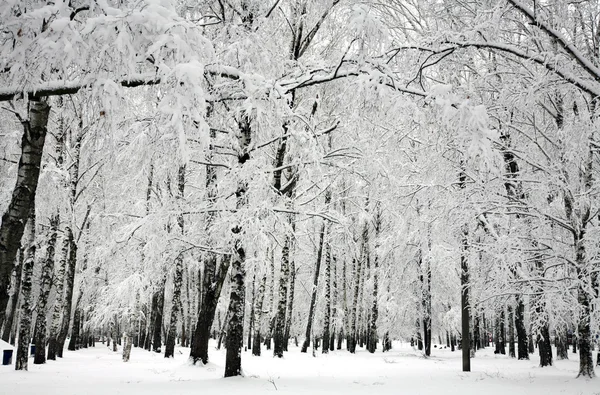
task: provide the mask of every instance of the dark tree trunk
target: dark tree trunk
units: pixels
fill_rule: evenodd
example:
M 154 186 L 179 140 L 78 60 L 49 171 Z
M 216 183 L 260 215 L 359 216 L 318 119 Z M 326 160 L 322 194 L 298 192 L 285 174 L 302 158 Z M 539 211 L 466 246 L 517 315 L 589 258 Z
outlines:
M 507 307 L 508 315 L 508 335 L 509 353 L 509 357 L 514 358 L 516 357 L 515 349 L 514 328 L 514 316 L 513 309 L 512 305 L 509 304 Z
M 13 292 L 10 298 L 10 303 L 8 307 L 8 312 L 4 323 L 2 335 L 2 340 L 14 344 L 14 337 L 11 339 L 11 333 L 13 333 L 14 321 L 17 310 L 21 288 L 22 272 L 24 257 L 24 252 L 23 247 L 20 247 L 17 256 L 14 269 L 15 273 L 14 279 L 15 279 L 13 286 L 11 288 Z
M 473 320 L 474 321 L 473 326 L 473 335 L 472 348 L 474 352 L 478 350 L 480 347 L 480 330 L 479 317 L 476 311 L 474 314 L 475 316 Z
M 74 283 L 77 259 L 77 244 L 74 238 L 72 230 L 69 226 L 65 226 L 65 232 L 69 242 L 69 253 L 64 290 L 64 298 L 61 328 L 58 338 L 57 345 L 57 356 L 62 358 L 64 346 L 71 322 L 72 300 L 73 302 Z M 71 332 L 74 333 L 74 326 Z
M 47 359 L 52 360 L 56 360 L 56 356 L 58 352 L 58 338 L 61 321 L 61 314 L 63 310 L 64 288 L 64 282 L 69 245 L 70 239 L 66 236 L 64 236 L 62 246 L 60 251 L 59 266 L 55 278 L 56 292 L 56 296 L 53 307 L 53 311 L 51 325 L 48 338 L 48 348 Z
M 53 277 L 55 248 L 59 222 L 58 214 L 50 218 L 50 227 L 45 260 L 42 269 L 40 280 L 40 292 L 36 308 L 37 308 L 36 322 L 34 332 L 35 353 L 34 364 L 42 364 L 46 362 L 46 335 L 47 329 L 46 324 L 47 308 L 47 304 Z
M 243 329 L 245 306 L 245 251 L 240 233 L 243 231 L 238 223 L 232 230 L 234 238 L 234 250 L 231 259 L 231 287 L 228 311 L 229 320 L 228 325 L 226 343 L 226 356 L 224 377 L 228 377 L 237 376 L 242 374 L 241 362 L 241 352 L 243 345 Z M 252 131 L 249 118 L 244 114 L 239 122 L 240 133 L 238 137 L 239 144 L 238 161 L 239 168 L 242 169 L 249 158 L 248 148 L 251 142 L 252 136 Z M 241 209 L 247 206 L 247 180 L 239 179 L 236 194 L 236 208 Z
M 580 359 L 579 366 L 579 372 L 577 377 L 582 377 L 580 376 L 591 378 L 595 377 L 593 358 L 592 357 L 590 321 L 591 321 L 590 312 L 590 303 L 589 298 L 585 289 L 583 289 L 583 285 L 580 285 L 578 291 L 578 301 L 580 308 L 580 312 L 578 326 L 578 332 L 577 341 L 579 345 L 579 355 Z M 574 350 L 575 348 L 575 340 L 574 342 Z
M 292 235 L 288 233 L 285 237 L 284 245 L 282 250 L 281 267 L 279 290 L 279 298 L 277 306 L 277 313 L 275 319 L 274 342 L 274 356 L 281 358 L 283 357 L 285 336 L 285 328 L 286 314 L 288 287 L 289 269 L 290 249 L 292 241 Z
M 310 340 L 312 332 L 312 328 L 316 303 L 318 287 L 318 282 L 322 257 L 325 231 L 326 227 L 323 221 L 319 235 L 319 243 L 317 253 L 317 258 L 315 266 L 315 270 L 313 278 L 313 285 L 311 295 L 311 301 L 309 307 L 308 317 L 306 330 L 305 335 L 305 339 L 302 346 L 301 351 L 302 353 L 306 353 L 308 348 L 310 345 Z M 325 200 L 326 206 L 329 202 L 327 196 Z
M 462 342 L 462 369 L 465 373 L 470 371 L 470 343 L 469 339 L 470 323 L 469 288 L 469 270 L 467 258 L 468 243 L 467 236 L 468 234 L 467 225 L 464 225 L 462 243 L 461 266 L 461 318 L 462 326 L 461 330 Z
M 347 331 L 348 325 L 348 315 L 347 292 L 347 275 L 346 258 L 342 262 L 342 276 L 341 280 L 342 284 L 342 302 L 340 307 L 343 309 L 343 319 L 339 329 L 337 344 L 336 350 L 341 350 L 344 336 L 344 332 Z
M 323 338 L 322 353 L 329 353 L 330 332 L 331 310 L 331 248 L 330 241 L 328 240 L 325 247 L 325 271 L 324 275 L 325 277 L 325 308 L 323 320 Z M 328 233 L 328 239 L 330 236 L 328 231 Z
M 497 331 L 496 340 L 496 347 L 495 354 L 506 354 L 505 347 L 505 315 L 503 307 L 497 319 L 497 325 L 496 323 L 497 328 L 496 333 Z
M 561 360 L 568 359 L 568 353 L 567 334 L 566 330 L 563 326 L 557 330 L 555 341 L 557 352 L 557 360 Z
M 423 332 L 425 353 L 426 357 L 431 355 L 431 338 L 432 334 L 431 327 L 431 271 L 429 262 L 425 262 L 425 279 L 422 272 L 421 277 L 422 290 L 423 318 Z
M 369 332 L 367 348 L 370 353 L 374 353 L 377 348 L 378 338 L 377 334 L 378 306 L 378 294 L 379 248 L 379 238 L 381 229 L 382 217 L 382 212 L 379 203 L 376 208 L 374 221 L 375 239 L 376 244 L 373 268 L 373 284 L 372 303 L 369 327 Z M 429 287 L 429 293 L 430 295 L 431 277 L 431 270 L 428 271 Z M 431 298 L 429 298 L 429 311 L 431 308 Z M 429 338 L 431 338 L 431 328 L 429 325 Z M 429 352 L 431 348 L 431 341 L 429 341 Z
M 41 160 L 47 131 L 47 126 L 50 107 L 45 101 L 33 99 L 29 103 L 29 108 L 27 120 L 22 122 L 23 130 L 21 145 L 21 155 L 18 165 L 16 182 L 7 208 L 0 223 L 0 328 L 4 325 L 6 308 L 10 297 L 9 293 L 11 274 L 18 250 L 20 247 L 26 222 L 34 203 L 39 177 Z
M 213 323 L 218 302 L 226 275 L 229 268 L 230 256 L 224 257 L 217 270 L 217 257 L 213 254 L 208 254 L 204 260 L 205 268 L 203 282 L 201 303 L 193 338 L 192 339 L 190 357 L 193 363 L 200 361 L 204 364 L 208 363 L 209 359 L 208 352 L 208 346 L 210 338 L 210 333 Z
M 517 294 L 516 301 L 516 306 L 515 323 L 517 336 L 518 346 L 518 360 L 527 360 L 529 359 L 527 334 L 524 321 L 524 311 L 525 307 L 521 296 Z
M 275 288 L 275 270 L 274 253 L 274 249 L 270 249 L 270 285 L 269 290 L 268 309 L 268 313 L 266 316 L 268 326 L 266 335 L 264 341 L 267 350 L 271 350 L 271 338 L 275 329 L 278 311 L 274 311 L 274 306 L 275 302 L 274 298 Z M 289 251 L 288 254 L 287 262 L 289 262 Z M 282 255 L 282 265 L 283 263 L 283 253 Z M 279 292 L 283 291 L 280 288 Z M 281 278 L 280 280 L 280 287 L 281 285 Z M 267 255 L 269 254 L 267 249 Z M 283 273 L 283 266 L 282 271 Z
M 245 290 L 245 252 L 239 239 L 236 242 L 236 250 L 232 258 L 231 288 L 230 301 L 228 310 L 229 320 L 226 341 L 226 361 L 224 377 L 229 377 L 241 375 L 241 352 L 243 345 L 243 333 Z
M 174 357 L 174 351 L 177 332 L 177 326 L 179 314 L 184 312 L 181 308 L 181 293 L 183 281 L 183 252 L 179 253 L 175 259 L 175 270 L 173 284 L 173 290 L 172 305 L 168 331 L 167 333 L 165 349 L 165 358 L 170 358 Z M 181 207 L 181 202 L 183 201 L 185 188 L 185 179 L 186 165 L 180 165 L 178 171 L 178 193 L 176 198 L 179 202 Z M 181 236 L 184 234 L 184 221 L 183 214 L 177 215 L 177 222 Z
M 78 349 L 81 342 L 81 338 L 80 329 L 82 323 L 81 318 L 82 313 L 80 308 L 76 306 L 73 319 L 73 324 L 71 336 L 68 346 L 68 351 L 74 351 Z
M 155 318 L 153 326 L 153 336 L 152 349 L 154 352 L 161 353 L 162 337 L 163 311 L 164 305 L 164 294 L 165 290 L 164 285 L 165 281 L 164 279 L 161 283 L 160 287 L 155 293 L 153 297 L 156 298 L 156 303 L 154 304 L 156 308 L 154 315 Z
M 29 345 L 31 337 L 31 328 L 32 314 L 31 297 L 33 273 L 36 249 L 35 236 L 35 201 L 30 210 L 27 225 L 28 226 L 23 245 L 23 247 L 26 251 L 23 267 L 21 295 L 22 301 L 21 306 L 19 332 L 15 368 L 17 370 L 28 370 Z
M 247 349 L 252 351 L 252 337 L 254 326 L 255 317 L 256 295 L 256 271 L 253 276 L 252 285 L 252 292 L 250 308 L 249 326 L 248 330 L 247 343 Z
M 288 347 L 292 323 L 292 319 L 294 299 L 296 272 L 294 257 L 290 257 L 289 268 L 289 282 L 288 297 L 286 313 L 286 321 L 284 335 L 284 340 L 283 344 L 284 348 L 284 351 L 288 351 Z M 290 256 L 292 253 L 290 251 Z
M 330 351 L 334 351 L 336 346 L 335 343 L 336 328 L 339 326 L 337 319 L 337 308 L 339 297 L 338 292 L 337 269 L 337 260 L 336 256 L 332 254 L 332 266 L 333 270 L 332 285 L 333 289 L 332 312 L 331 316 L 332 318 L 332 326 L 330 339 L 329 346 Z
M 356 349 L 356 329 L 357 307 L 358 302 L 359 298 L 360 284 L 360 275 L 361 263 L 362 259 L 357 259 L 359 260 L 354 260 L 353 271 L 354 269 L 354 289 L 353 302 L 351 306 L 351 311 L 349 320 L 349 330 L 347 336 L 347 348 L 350 353 L 355 353 Z
M 540 328 L 540 333 L 538 336 L 538 347 L 540 358 L 540 367 L 551 366 L 553 365 L 549 328 L 547 323 Z
M 262 313 L 264 301 L 266 283 L 268 275 L 264 274 L 259 286 L 258 292 L 257 303 L 255 307 L 256 311 L 255 322 L 257 323 L 256 328 L 254 334 L 254 338 L 252 346 L 252 354 L 256 356 L 261 356 L 261 331 Z

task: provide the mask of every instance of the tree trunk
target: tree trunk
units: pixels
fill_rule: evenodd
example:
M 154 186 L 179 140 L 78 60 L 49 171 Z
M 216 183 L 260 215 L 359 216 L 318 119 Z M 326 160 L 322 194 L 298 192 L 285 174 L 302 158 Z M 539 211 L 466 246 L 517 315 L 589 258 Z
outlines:
M 259 286 L 257 302 L 255 307 L 256 311 L 255 322 L 257 323 L 256 328 L 254 334 L 254 338 L 252 346 L 252 354 L 256 356 L 261 356 L 261 330 L 262 314 L 267 276 L 265 272 Z
M 271 349 L 271 338 L 275 329 L 275 325 L 277 317 L 277 311 L 274 312 L 274 306 L 275 302 L 274 298 L 275 288 L 275 272 L 274 253 L 274 249 L 270 249 L 270 277 L 269 298 L 268 302 L 269 310 L 266 319 L 268 320 L 267 324 L 268 326 L 267 333 L 265 339 L 265 345 L 268 351 Z M 283 256 L 282 258 L 282 265 L 283 263 Z M 288 263 L 289 261 L 289 255 L 288 257 Z M 281 289 L 278 291 L 281 292 Z M 283 266 L 282 271 L 283 273 Z M 281 279 L 280 284 L 281 286 Z
M 595 377 L 594 366 L 592 355 L 591 340 L 591 317 L 590 300 L 587 292 L 585 288 L 585 283 L 588 275 L 584 269 L 586 262 L 586 253 L 584 245 L 585 230 L 581 230 L 575 236 L 575 241 L 577 270 L 577 274 L 579 281 L 578 292 L 579 318 L 577 330 L 577 339 L 579 346 L 579 357 L 580 357 L 578 377 L 586 377 L 591 378 Z
M 527 332 L 525 327 L 524 318 L 524 309 L 525 309 L 522 297 L 521 295 L 516 295 L 516 306 L 515 323 L 517 336 L 518 348 L 518 360 L 529 360 Z
M 228 309 L 229 320 L 226 341 L 226 361 L 224 377 L 228 377 L 237 376 L 242 374 L 241 361 L 241 352 L 243 345 L 243 333 L 245 290 L 245 252 L 240 239 L 237 239 L 235 253 L 232 258 L 231 288 L 230 301 Z
M 325 224 L 323 221 L 319 235 L 319 243 L 317 253 L 317 257 L 313 279 L 313 285 L 311 295 L 311 301 L 309 307 L 308 317 L 306 330 L 305 335 L 305 339 L 302 346 L 301 351 L 302 353 L 306 353 L 308 348 L 310 344 L 310 340 L 312 332 L 312 328 L 314 317 L 318 287 L 318 282 L 320 270 L 321 261 L 323 250 L 324 239 L 325 231 Z M 329 202 L 326 196 L 326 206 Z
M 285 336 L 285 328 L 288 287 L 289 272 L 290 246 L 292 242 L 292 234 L 286 233 L 284 244 L 282 250 L 281 267 L 279 283 L 279 298 L 277 306 L 277 313 L 275 318 L 274 349 L 274 356 L 279 358 L 283 357 Z
M 373 283 L 372 304 L 369 327 L 369 341 L 367 345 L 367 348 L 370 353 L 374 353 L 377 347 L 378 340 L 377 331 L 378 309 L 378 290 L 379 252 L 379 241 L 382 219 L 381 207 L 377 204 L 374 221 L 375 241 L 376 242 L 373 269 Z M 428 271 L 429 287 L 429 294 L 430 296 L 431 271 Z M 431 307 L 431 299 L 429 296 L 429 310 Z M 431 337 L 431 329 L 429 326 L 429 337 Z M 431 342 L 429 342 L 429 351 L 431 346 Z
M 65 232 L 69 241 L 69 253 L 64 290 L 64 301 L 62 325 L 57 344 L 57 356 L 62 358 L 62 353 L 68 332 L 71 325 L 71 316 L 77 261 L 77 255 L 78 247 L 73 232 L 77 224 L 66 221 Z M 72 146 L 71 155 L 71 163 L 69 167 L 69 204 L 70 220 L 72 221 L 75 215 L 75 208 L 79 178 L 79 169 L 81 153 L 81 145 L 85 129 L 80 125 L 77 129 Z M 86 220 L 91 209 L 88 205 Z
M 431 271 L 429 259 L 424 262 L 420 256 L 421 264 L 421 272 L 420 277 L 422 289 L 423 326 L 423 335 L 424 339 L 425 356 L 431 356 Z
M 56 297 L 54 302 L 52 318 L 48 341 L 48 352 L 47 359 L 52 360 L 56 359 L 58 344 L 58 338 L 61 321 L 61 314 L 63 310 L 64 288 L 64 280 L 70 239 L 65 235 L 63 235 L 63 240 L 62 247 L 60 252 L 59 265 L 57 273 L 55 277 L 56 291 Z
M 325 277 L 325 308 L 323 320 L 323 336 L 322 353 L 326 354 L 329 352 L 330 332 L 331 310 L 331 256 L 330 231 L 328 231 L 328 240 L 325 247 L 325 271 L 324 275 Z
M 361 263 L 362 259 L 357 259 L 359 260 L 355 260 L 353 267 L 354 273 L 354 280 L 353 301 L 351 308 L 350 318 L 349 325 L 349 330 L 347 336 L 347 348 L 350 353 L 355 353 L 356 347 L 356 326 L 357 306 L 359 297 L 360 285 L 360 275 Z
M 35 239 L 35 201 L 30 210 L 29 216 L 27 222 L 28 226 L 23 245 L 23 247 L 26 251 L 23 267 L 21 295 L 22 301 L 21 306 L 19 332 L 15 368 L 17 370 L 28 370 L 29 345 L 31 337 L 31 328 L 32 314 L 31 297 L 33 272 L 35 261 L 36 246 Z
M 255 270 L 252 282 L 252 292 L 250 308 L 249 326 L 248 330 L 247 345 L 247 350 L 252 350 L 252 332 L 254 328 L 255 315 L 256 297 L 256 268 Z
M 461 330 L 462 344 L 462 372 L 470 372 L 470 341 L 469 337 L 470 327 L 470 317 L 469 294 L 469 270 L 467 258 L 468 248 L 468 234 L 467 225 L 464 225 L 462 243 L 461 266 L 461 320 L 462 326 Z
M 561 327 L 557 329 L 556 334 L 555 340 L 557 353 L 557 360 L 561 360 L 568 359 L 568 351 L 567 336 L 567 332 L 565 327 Z
M 232 255 L 231 274 L 231 287 L 230 300 L 228 310 L 229 319 L 226 342 L 226 356 L 224 377 L 228 377 L 237 376 L 242 374 L 241 362 L 241 352 L 243 345 L 243 329 L 245 306 L 245 261 L 246 257 L 242 239 L 240 234 L 242 230 L 239 223 L 234 226 L 232 230 L 234 238 L 234 250 Z M 244 114 L 239 122 L 240 133 L 238 137 L 239 144 L 238 161 L 239 168 L 243 169 L 244 165 L 250 157 L 248 151 L 252 138 L 252 131 L 248 115 Z M 238 210 L 247 206 L 247 180 L 242 179 L 238 179 L 238 186 L 236 192 L 236 207 Z
M 11 334 L 15 325 L 15 317 L 17 310 L 20 295 L 24 256 L 24 248 L 20 246 L 17 256 L 14 269 L 15 273 L 14 279 L 15 279 L 13 286 L 10 287 L 13 290 L 8 308 L 8 313 L 5 319 L 1 340 L 14 344 L 14 338 L 11 338 Z
M 174 357 L 175 339 L 176 339 L 178 318 L 180 313 L 181 301 L 181 292 L 183 281 L 183 251 L 175 257 L 175 270 L 173 284 L 173 294 L 169 328 L 167 335 L 165 349 L 165 358 Z M 185 176 L 186 166 L 181 164 L 178 171 L 178 191 L 177 200 L 181 203 L 184 197 L 185 183 Z M 180 234 L 184 235 L 184 221 L 183 214 L 179 214 L 177 218 L 177 223 L 180 230 Z
M 511 304 L 508 304 L 507 308 L 508 314 L 508 333 L 509 353 L 509 357 L 514 358 L 516 357 L 515 349 L 514 328 L 514 317 L 513 308 Z
M 200 309 L 191 346 L 190 358 L 194 364 L 200 361 L 204 364 L 208 363 L 208 346 L 210 338 L 210 333 L 213 323 L 218 302 L 229 266 L 230 260 L 229 256 L 224 257 L 217 272 L 217 257 L 213 254 L 207 254 L 204 263 L 205 266 L 202 291 L 202 295 L 200 303 Z
M 347 292 L 347 275 L 346 259 L 344 258 L 342 265 L 342 279 L 341 277 L 342 285 L 342 302 L 341 307 L 343 310 L 343 318 L 342 323 L 340 327 L 338 335 L 337 350 L 341 350 L 344 336 L 344 331 L 348 332 L 347 331 L 348 325 L 348 315 Z
M 77 245 L 70 227 L 66 225 L 65 232 L 69 242 L 69 253 L 64 290 L 64 298 L 61 329 L 58 337 L 57 346 L 57 356 L 62 358 L 64 346 L 71 322 L 71 316 L 72 306 L 77 259 Z M 76 331 L 73 325 L 72 333 Z
M 289 341 L 292 322 L 292 319 L 294 300 L 295 285 L 296 273 L 295 262 L 293 258 L 290 258 L 289 265 L 289 285 L 287 306 L 286 315 L 286 321 L 284 335 L 284 340 L 283 344 L 284 348 L 284 351 L 288 351 L 288 345 Z
M 46 333 L 47 329 L 46 325 L 47 307 L 47 303 L 51 287 L 54 267 L 55 244 L 56 244 L 59 221 L 58 213 L 50 218 L 50 227 L 46 255 L 40 278 L 40 292 L 36 308 L 37 308 L 36 321 L 34 332 L 35 353 L 34 364 L 42 364 L 46 362 Z
M 82 316 L 81 308 L 78 307 L 79 303 L 78 301 L 75 309 L 73 321 L 73 325 L 72 329 L 71 336 L 68 346 L 68 351 L 74 351 L 78 349 L 81 341 L 80 326 L 81 328 L 81 314 Z M 79 299 L 82 297 L 80 295 Z
M 330 342 L 329 346 L 330 351 L 335 351 L 335 344 L 336 326 L 338 326 L 337 319 L 338 290 L 337 275 L 337 259 L 335 255 L 332 255 L 333 273 L 332 283 L 333 289 L 332 315 L 332 325 Z
M 125 337 L 123 351 L 123 360 L 124 362 L 128 362 L 130 358 L 132 345 L 132 338 L 130 335 L 126 334 L 125 333 Z
M 161 352 L 162 338 L 163 313 L 164 303 L 164 298 L 165 288 L 164 286 L 166 279 L 163 279 L 153 297 L 156 298 L 156 303 L 152 303 L 156 308 L 154 314 L 154 318 L 152 341 L 152 351 L 159 353 Z
M 40 171 L 40 166 L 47 130 L 47 126 L 50 107 L 44 100 L 33 99 L 29 101 L 28 120 L 22 122 L 23 128 L 23 134 L 21 144 L 21 155 L 18 165 L 16 182 L 7 208 L 0 223 L 0 328 L 4 325 L 6 308 L 10 297 L 9 292 L 11 275 L 16 256 L 21 243 L 26 222 L 34 203 Z

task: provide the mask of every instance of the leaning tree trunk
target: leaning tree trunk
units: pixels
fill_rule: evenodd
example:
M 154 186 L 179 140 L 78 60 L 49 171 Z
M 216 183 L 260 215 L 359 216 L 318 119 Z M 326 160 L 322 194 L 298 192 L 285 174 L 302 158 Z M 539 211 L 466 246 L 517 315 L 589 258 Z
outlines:
M 47 330 L 46 326 L 47 304 L 53 277 L 54 263 L 55 247 L 57 236 L 59 220 L 58 214 L 50 218 L 50 227 L 49 236 L 46 253 L 46 258 L 43 265 L 40 280 L 40 292 L 36 308 L 37 308 L 36 322 L 34 332 L 35 353 L 34 364 L 42 364 L 46 362 L 46 334 Z
M 11 275 L 16 256 L 21 243 L 26 222 L 34 203 L 39 177 L 41 160 L 47 131 L 47 126 L 50 108 L 46 101 L 33 98 L 29 100 L 28 120 L 22 121 L 23 133 L 21 144 L 21 155 L 18 165 L 16 182 L 7 208 L 0 223 L 0 329 L 4 324 L 6 308 L 10 297 L 9 292 Z
M 22 274 L 22 270 L 24 258 L 24 252 L 23 247 L 20 247 L 18 252 L 14 270 L 15 272 L 15 280 L 13 286 L 12 285 L 13 292 L 10 299 L 10 303 L 8 307 L 8 314 L 5 320 L 1 339 L 6 342 L 12 341 L 11 336 L 14 324 L 14 320 L 17 310 L 21 288 Z
M 64 281 L 69 245 L 69 238 L 63 235 L 63 241 L 60 253 L 59 265 L 54 282 L 56 286 L 56 296 L 53 307 L 53 311 L 51 325 L 49 333 L 48 346 L 48 352 L 47 359 L 51 360 L 55 360 L 56 358 L 58 343 L 57 339 L 59 334 L 61 319 L 61 314 L 63 310 L 63 299 Z
M 165 349 L 165 358 L 169 358 L 174 356 L 174 352 L 178 319 L 181 305 L 181 292 L 183 281 L 183 251 L 175 259 L 175 270 L 173 284 L 173 295 L 169 329 L 167 335 Z M 178 200 L 181 202 L 184 196 L 186 165 L 180 165 L 178 173 Z M 183 213 L 177 216 L 177 222 L 182 236 L 184 233 L 184 222 Z
M 73 320 L 73 326 L 69 343 L 67 348 L 69 351 L 73 351 L 77 350 L 81 337 L 80 329 L 81 325 L 82 312 L 80 306 L 79 308 L 81 298 L 82 296 L 82 292 L 80 292 L 76 305 Z
M 28 222 L 28 229 L 25 235 L 23 246 L 27 251 L 23 265 L 21 296 L 22 300 L 21 306 L 19 331 L 15 370 L 28 370 L 29 344 L 31 337 L 31 331 L 32 311 L 31 300 L 32 282 L 36 248 L 35 237 L 35 202 L 31 207 Z
M 204 261 L 204 270 L 202 298 L 200 304 L 200 310 L 198 314 L 198 318 L 192 339 L 190 357 L 194 364 L 200 361 L 204 364 L 208 363 L 209 359 L 208 354 L 208 346 L 210 337 L 210 333 L 213 323 L 218 302 L 230 263 L 230 256 L 224 257 L 217 272 L 217 257 L 213 254 L 207 254 Z
M 310 340 L 312 332 L 312 328 L 314 317 L 318 287 L 318 282 L 324 241 L 325 229 L 325 223 L 323 222 L 321 226 L 319 237 L 319 243 L 317 253 L 317 258 L 316 262 L 314 275 L 313 280 L 313 284 L 311 296 L 311 300 L 309 308 L 307 324 L 305 335 L 305 339 L 302 346 L 301 351 L 302 353 L 306 353 L 308 348 L 310 344 Z M 329 203 L 326 194 L 326 205 Z
M 210 338 L 210 333 L 213 323 L 218 302 L 230 263 L 230 257 L 224 257 L 222 262 L 217 267 L 218 259 L 214 254 L 206 253 L 203 262 L 204 266 L 203 277 L 198 284 L 200 288 L 198 293 L 199 297 L 199 306 L 197 319 L 191 343 L 190 358 L 193 364 L 200 361 L 204 364 L 208 363 L 208 346 Z M 217 197 L 217 175 L 215 166 L 207 165 L 206 170 L 206 187 L 208 204 L 215 205 Z M 216 214 L 212 212 L 206 216 L 206 229 L 209 234 L 211 233 L 213 224 L 216 218 Z M 211 143 L 207 160 L 212 162 L 213 146 Z M 211 141 L 215 139 L 215 132 L 211 131 Z

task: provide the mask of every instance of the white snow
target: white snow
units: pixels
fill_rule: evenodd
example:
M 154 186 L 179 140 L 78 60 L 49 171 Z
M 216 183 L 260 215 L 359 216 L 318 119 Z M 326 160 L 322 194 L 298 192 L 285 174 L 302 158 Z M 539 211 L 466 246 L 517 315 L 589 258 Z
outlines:
M 15 347 L 11 345 L 11 344 L 4 341 L 0 339 L 0 352 L 4 350 L 15 350 Z
M 129 363 L 121 362 L 121 352 L 114 353 L 98 342 L 96 347 L 73 352 L 65 351 L 65 358 L 48 362 L 44 365 L 33 365 L 30 359 L 29 372 L 15 371 L 13 366 L 0 366 L 0 394 L 86 395 L 103 394 L 117 395 L 158 394 L 249 394 L 278 392 L 288 394 L 412 394 L 509 395 L 596 394 L 600 391 L 597 380 L 575 379 L 578 369 L 577 355 L 569 352 L 569 360 L 555 362 L 553 367 L 540 368 L 537 354 L 528 361 L 521 361 L 494 354 L 492 348 L 481 349 L 471 363 L 472 373 L 461 373 L 460 351 L 451 352 L 447 349 L 432 349 L 432 357 L 426 358 L 406 344 L 395 343 L 392 352 L 371 354 L 361 349 L 354 356 L 343 350 L 324 355 L 301 354 L 293 344 L 283 359 L 274 359 L 263 347 L 263 357 L 253 357 L 250 352 L 242 352 L 245 377 L 222 379 L 225 350 L 216 351 L 211 345 L 210 357 L 213 361 L 206 366 L 192 366 L 188 362 L 189 349 L 177 348 L 175 359 L 166 359 L 161 355 L 134 348 Z

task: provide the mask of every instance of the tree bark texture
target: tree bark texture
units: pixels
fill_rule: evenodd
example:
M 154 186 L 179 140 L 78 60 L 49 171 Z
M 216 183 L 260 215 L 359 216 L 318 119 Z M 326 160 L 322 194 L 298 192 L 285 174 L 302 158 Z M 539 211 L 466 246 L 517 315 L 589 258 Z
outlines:
M 43 100 L 33 100 L 29 102 L 28 119 L 22 122 L 23 130 L 21 145 L 21 154 L 17 169 L 17 177 L 10 201 L 0 224 L 0 328 L 4 325 L 5 313 L 9 298 L 11 274 L 17 253 L 21 243 L 26 222 L 34 203 L 39 177 L 41 160 L 47 131 L 47 126 L 50 109 L 49 105 Z

